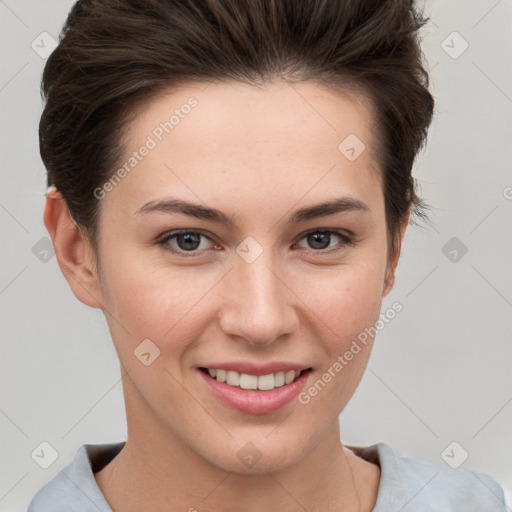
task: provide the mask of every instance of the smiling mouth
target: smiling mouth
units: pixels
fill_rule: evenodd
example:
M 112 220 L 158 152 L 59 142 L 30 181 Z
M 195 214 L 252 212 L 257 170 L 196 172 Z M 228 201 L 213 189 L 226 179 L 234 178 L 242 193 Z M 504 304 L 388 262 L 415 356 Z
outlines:
M 218 382 L 222 382 L 232 387 L 241 389 L 267 391 L 288 385 L 295 381 L 304 373 L 312 370 L 312 368 L 300 371 L 282 371 L 265 375 L 259 376 L 241 373 L 235 371 L 229 370 L 206 368 L 200 368 L 200 370 Z

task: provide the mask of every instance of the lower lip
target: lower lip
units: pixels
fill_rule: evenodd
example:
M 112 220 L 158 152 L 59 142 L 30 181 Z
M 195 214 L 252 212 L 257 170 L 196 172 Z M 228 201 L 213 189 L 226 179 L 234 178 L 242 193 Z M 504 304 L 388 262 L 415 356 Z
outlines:
M 197 369 L 213 394 L 224 404 L 239 411 L 247 414 L 258 415 L 269 414 L 277 411 L 295 399 L 304 387 L 311 371 L 311 370 L 304 371 L 296 380 L 291 383 L 272 390 L 260 391 L 262 390 L 245 390 L 239 387 L 234 387 L 222 382 L 218 381 L 202 370 Z

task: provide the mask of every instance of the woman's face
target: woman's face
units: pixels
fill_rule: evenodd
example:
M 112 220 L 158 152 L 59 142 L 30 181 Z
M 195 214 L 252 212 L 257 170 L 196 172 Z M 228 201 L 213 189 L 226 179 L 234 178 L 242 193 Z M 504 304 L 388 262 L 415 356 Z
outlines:
M 295 85 L 279 82 L 260 88 L 232 83 L 184 86 L 154 100 L 140 110 L 129 131 L 126 154 L 117 177 L 95 194 L 100 198 L 99 281 L 93 295 L 104 310 L 120 360 L 127 373 L 123 380 L 130 438 L 173 439 L 186 450 L 223 469 L 239 473 L 284 469 L 306 457 L 333 428 L 359 383 L 370 354 L 371 337 L 349 361 L 344 355 L 359 335 L 378 321 L 383 296 L 389 291 L 385 278 L 394 266 L 388 266 L 384 201 L 368 106 L 337 95 L 310 81 Z M 297 382 L 270 390 L 246 390 L 216 381 L 200 368 L 232 370 L 251 375 L 243 378 L 244 386 L 253 386 L 257 376 L 293 369 L 308 369 Z M 283 375 L 258 380 L 263 387 L 282 383 Z M 338 200 L 338 207 L 312 208 Z M 178 230 L 188 232 L 172 238 Z

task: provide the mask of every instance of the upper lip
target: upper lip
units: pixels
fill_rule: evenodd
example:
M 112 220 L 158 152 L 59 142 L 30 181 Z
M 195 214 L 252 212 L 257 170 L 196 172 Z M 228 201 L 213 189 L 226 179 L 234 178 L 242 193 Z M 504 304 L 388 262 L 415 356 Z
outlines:
M 264 364 L 258 364 L 245 361 L 234 361 L 230 362 L 211 363 L 199 367 L 203 368 L 216 369 L 221 369 L 229 371 L 235 371 L 241 374 L 246 374 L 258 376 L 266 375 L 283 371 L 291 371 L 289 370 L 300 371 L 306 370 L 310 368 L 309 366 L 298 363 L 284 362 L 271 362 Z

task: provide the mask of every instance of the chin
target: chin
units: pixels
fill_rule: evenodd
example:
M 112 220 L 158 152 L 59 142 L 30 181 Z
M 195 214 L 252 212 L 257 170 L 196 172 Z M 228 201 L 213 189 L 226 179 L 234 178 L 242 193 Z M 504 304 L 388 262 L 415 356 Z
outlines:
M 210 448 L 207 454 L 203 453 L 203 458 L 213 465 L 223 470 L 235 473 L 252 475 L 259 474 L 274 473 L 285 470 L 297 463 L 313 450 L 314 446 L 309 447 L 298 441 L 290 442 L 291 436 L 287 435 L 285 440 L 277 436 L 271 440 L 273 433 L 269 437 L 268 430 L 262 435 L 258 436 L 242 434 L 230 439 L 223 448 L 219 449 L 219 444 L 213 452 Z M 310 435 L 304 438 L 311 440 Z

